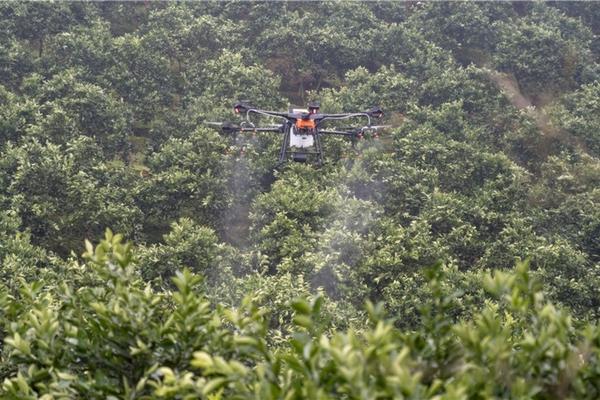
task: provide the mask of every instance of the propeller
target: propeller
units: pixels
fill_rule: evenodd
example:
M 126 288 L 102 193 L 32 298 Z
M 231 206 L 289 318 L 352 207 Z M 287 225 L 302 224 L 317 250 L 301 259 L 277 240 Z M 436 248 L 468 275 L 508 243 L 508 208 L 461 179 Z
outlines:
M 336 130 L 345 131 L 354 131 L 361 130 L 359 131 L 377 130 L 391 128 L 394 126 L 390 125 L 371 125 L 369 126 L 364 126 L 359 128 L 353 127 L 341 127 L 335 128 Z
M 393 126 L 391 125 L 373 125 L 369 126 L 366 126 L 360 129 L 364 132 L 370 132 L 372 137 L 373 138 L 378 140 L 379 136 L 378 130 L 390 128 Z
M 381 108 L 377 106 L 376 106 L 365 112 L 372 118 L 380 118 L 383 116 L 383 112 Z
M 391 125 L 373 125 L 369 126 L 366 126 L 361 129 L 365 130 L 376 130 L 390 128 L 393 126 Z
M 240 130 L 240 126 L 230 122 L 221 122 L 207 121 L 202 122 L 206 125 L 211 126 L 218 127 L 225 133 L 232 133 L 237 132 Z
M 261 125 L 260 128 L 273 129 L 283 130 L 283 126 L 285 125 L 279 124 L 271 124 L 267 125 Z

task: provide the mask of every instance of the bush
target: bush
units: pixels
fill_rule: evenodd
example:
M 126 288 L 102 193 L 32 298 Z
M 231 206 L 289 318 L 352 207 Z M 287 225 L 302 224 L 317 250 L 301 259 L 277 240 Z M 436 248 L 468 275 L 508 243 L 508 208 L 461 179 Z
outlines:
M 60 398 L 193 398 L 378 398 L 434 399 L 507 397 L 540 399 L 595 398 L 599 395 L 600 332 L 593 324 L 576 328 L 569 313 L 546 301 L 537 280 L 529 273 L 527 263 L 519 263 L 514 272 L 484 274 L 482 284 L 488 294 L 484 304 L 468 320 L 456 321 L 454 316 L 463 295 L 446 276 L 448 270 L 437 265 L 425 271 L 426 295 L 418 309 L 420 324 L 408 332 L 395 328 L 392 320 L 384 318 L 381 305 L 366 304 L 370 322 L 364 329 L 330 332 L 320 321 L 324 298 L 289 299 L 291 310 L 279 320 L 280 338 L 273 343 L 269 338 L 269 312 L 254 301 L 274 297 L 267 293 L 243 300 L 239 308 L 212 307 L 197 288 L 201 278 L 186 270 L 175 275 L 175 292 L 157 292 L 143 283 L 132 261 L 135 255 L 130 244 L 123 244 L 121 236 L 109 232 L 96 248 L 87 242 L 86 263 L 67 272 L 61 285 L 23 282 L 17 294 L 0 296 L 1 327 L 4 338 L 1 397 L 9 399 Z M 74 276 L 84 273 L 96 278 L 77 288 Z

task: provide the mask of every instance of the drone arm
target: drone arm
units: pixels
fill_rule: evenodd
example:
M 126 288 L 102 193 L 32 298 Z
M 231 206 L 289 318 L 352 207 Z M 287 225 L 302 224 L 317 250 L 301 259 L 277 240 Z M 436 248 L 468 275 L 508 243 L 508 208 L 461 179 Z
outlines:
M 357 116 L 367 116 L 367 114 L 365 113 L 342 113 L 338 114 L 322 114 L 322 116 L 326 119 L 342 119 L 349 118 Z
M 281 133 L 284 131 L 283 130 L 279 128 L 275 128 L 247 127 L 243 127 L 238 130 L 241 132 L 260 132 L 277 133 Z
M 246 112 L 246 117 L 248 121 L 249 119 L 249 115 L 250 113 L 254 113 L 267 116 L 276 117 L 282 118 L 288 120 L 290 119 L 289 115 L 286 113 L 272 111 L 255 109 L 248 109 Z
M 371 119 L 368 113 L 349 113 L 347 114 L 326 114 L 319 120 L 319 124 L 327 120 L 339 120 L 352 118 L 357 117 L 366 117 L 368 121 L 368 125 L 371 125 Z
M 372 107 L 371 109 L 365 112 L 356 113 L 334 114 L 323 114 L 319 120 L 319 124 L 320 123 L 326 120 L 335 120 L 346 119 L 356 117 L 366 117 L 368 122 L 368 126 L 371 126 L 371 118 L 381 118 L 383 115 L 383 111 L 378 107 Z
M 357 132 L 348 131 L 328 130 L 319 130 L 318 133 L 321 134 L 331 135 L 348 136 L 356 136 Z

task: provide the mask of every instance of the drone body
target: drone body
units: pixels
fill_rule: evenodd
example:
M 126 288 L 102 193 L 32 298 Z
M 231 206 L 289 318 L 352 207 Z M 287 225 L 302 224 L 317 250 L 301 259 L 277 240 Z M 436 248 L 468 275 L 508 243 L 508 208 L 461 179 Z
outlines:
M 379 118 L 384 114 L 380 108 L 375 107 L 366 112 L 334 114 L 327 114 L 319 113 L 319 103 L 310 103 L 306 109 L 292 109 L 287 112 L 279 112 L 257 109 L 245 102 L 237 102 L 234 107 L 235 114 L 245 114 L 246 118 L 238 125 L 227 123 L 207 123 L 219 126 L 224 133 L 236 134 L 240 132 L 270 132 L 282 135 L 282 141 L 279 154 L 278 166 L 291 159 L 296 162 L 314 162 L 321 166 L 324 162 L 322 145 L 321 140 L 323 136 L 330 135 L 344 136 L 350 138 L 353 144 L 364 136 L 366 132 L 374 132 L 387 126 L 371 126 L 371 118 Z M 367 119 L 368 123 L 366 126 L 345 130 L 325 129 L 324 125 L 326 121 L 351 119 L 360 118 Z M 255 114 L 282 119 L 282 123 L 276 126 L 258 127 L 250 120 L 250 114 Z

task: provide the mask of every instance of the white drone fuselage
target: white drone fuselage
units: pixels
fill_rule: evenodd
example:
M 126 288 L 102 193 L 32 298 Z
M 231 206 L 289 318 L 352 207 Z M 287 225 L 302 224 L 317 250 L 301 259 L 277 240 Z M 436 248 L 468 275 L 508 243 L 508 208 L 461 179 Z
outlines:
M 314 146 L 314 136 L 311 134 L 303 134 L 299 133 L 296 127 L 292 125 L 290 132 L 290 146 L 292 147 L 305 148 Z
M 290 139 L 289 146 L 292 147 L 303 148 L 314 147 L 314 137 L 312 134 L 308 134 L 300 133 L 295 126 L 291 126 L 290 133 Z M 291 112 L 296 113 L 306 113 L 309 111 L 305 109 L 292 109 Z

